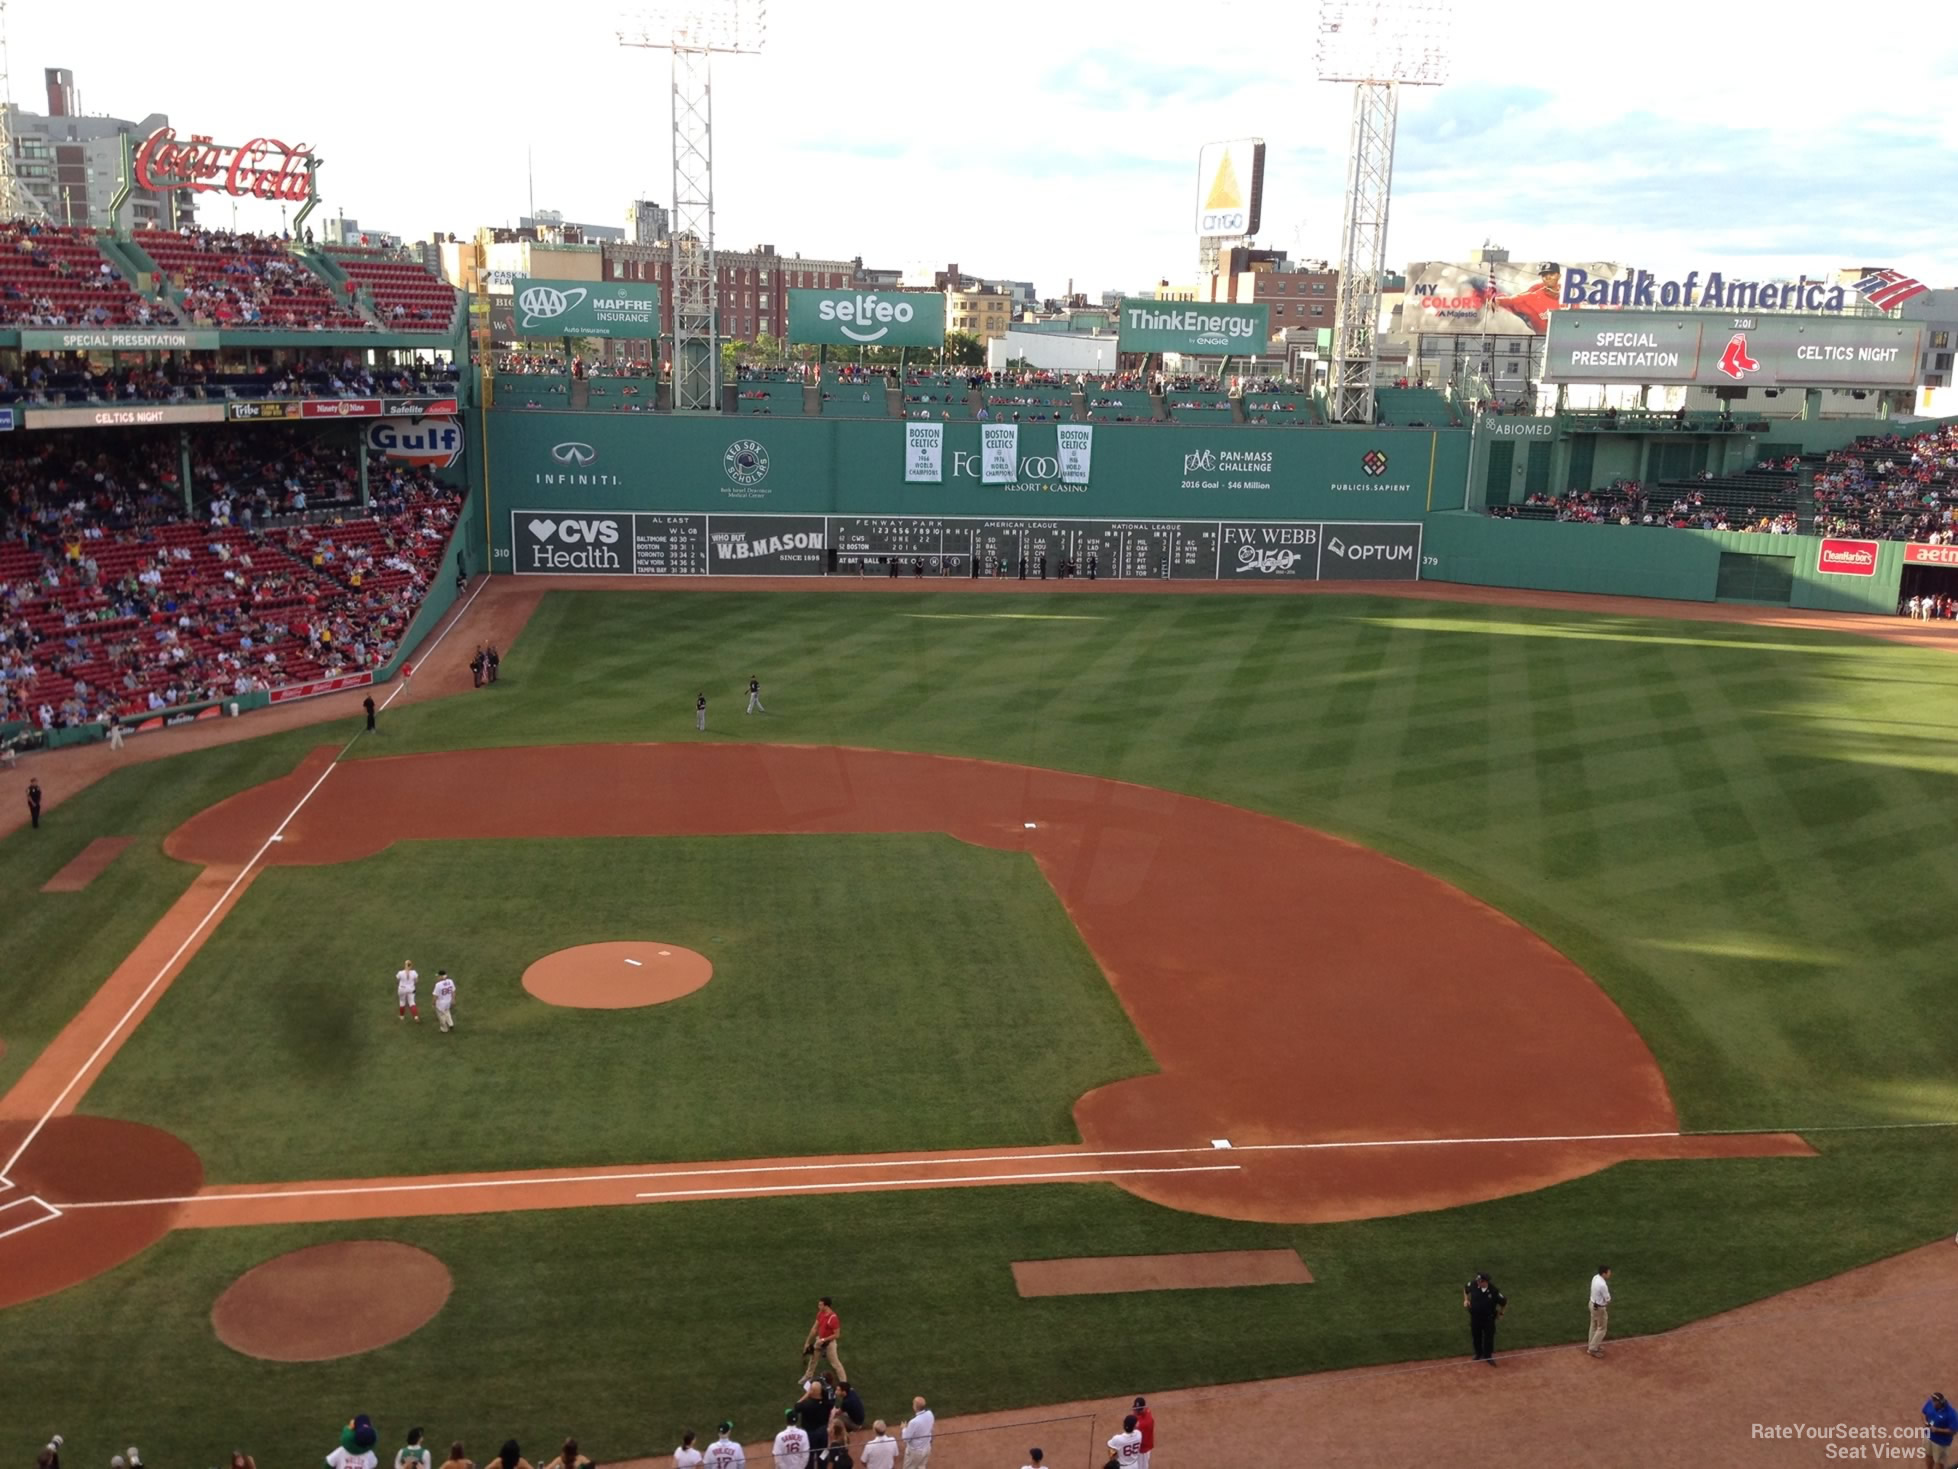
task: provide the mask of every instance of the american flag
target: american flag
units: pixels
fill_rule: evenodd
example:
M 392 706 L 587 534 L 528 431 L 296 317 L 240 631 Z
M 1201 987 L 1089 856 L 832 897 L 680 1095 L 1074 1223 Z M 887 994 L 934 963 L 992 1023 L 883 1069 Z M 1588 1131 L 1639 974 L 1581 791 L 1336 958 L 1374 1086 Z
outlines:
M 1926 292 L 1928 288 L 1919 281 L 1892 268 L 1874 271 L 1855 282 L 1852 288 L 1878 308 L 1887 311 L 1918 295 Z

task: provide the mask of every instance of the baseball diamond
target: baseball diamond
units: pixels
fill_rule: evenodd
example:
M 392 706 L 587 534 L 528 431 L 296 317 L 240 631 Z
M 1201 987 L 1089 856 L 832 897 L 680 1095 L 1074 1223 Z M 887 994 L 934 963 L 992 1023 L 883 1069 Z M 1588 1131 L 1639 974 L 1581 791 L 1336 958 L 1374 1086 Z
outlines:
M 71 71 L 127 39 L 93 10 L 0 5 L 0 56 L 44 52 L 47 113 L 0 107 L 0 1031 L 0 1451 L 67 1469 L 495 1469 L 1197 1469 L 1201 1465 L 1690 1465 L 1949 1456 L 1947 1323 L 1958 1297 L 1952 815 L 1958 796 L 1958 300 L 1937 189 L 1908 189 L 1923 119 L 1882 114 L 1887 170 L 1846 156 L 1870 117 L 1811 87 L 1801 148 L 1767 150 L 1710 102 L 1777 57 L 1679 50 L 1629 113 L 1568 67 L 1517 80 L 1445 34 L 1440 0 L 1241 8 L 1190 44 L 1188 16 L 1044 6 L 1035 65 L 927 7 L 881 29 L 751 0 L 705 0 L 627 27 L 473 27 L 414 9 L 347 26 L 272 14 L 198 31 L 196 62 L 234 84 L 216 106 L 195 67 L 111 68 L 132 118 L 83 110 Z M 285 72 L 359 82 L 383 55 L 442 100 L 452 74 L 576 86 L 573 108 L 502 107 L 498 132 L 417 107 L 420 166 L 343 179 L 327 160 L 384 157 L 402 107 L 327 108 Z M 1485 243 L 1525 220 L 1564 255 L 1446 257 L 1441 209 L 1387 209 L 1394 182 L 1475 193 Z M 930 58 L 937 148 L 812 85 L 918 74 Z M 1560 148 L 1609 165 L 1625 239 L 1600 241 L 1584 189 L 1517 184 Z M 1145 219 L 1186 145 L 1200 153 L 1193 278 Z M 1703 217 L 1855 221 L 1855 252 L 1785 257 L 1770 230 L 1686 230 Z M 1884 54 L 1886 98 L 1927 94 L 1953 70 L 1945 26 Z M 1351 129 L 1293 106 L 1307 42 L 1352 102 Z M 623 229 L 536 206 L 595 198 L 652 149 Z M 551 190 L 469 222 L 463 193 L 518 187 L 517 143 Z M 1224 118 L 1305 117 L 1304 138 L 1202 141 Z M 1623 42 L 1618 20 L 1557 15 L 1564 52 Z M 832 258 L 727 238 L 787 217 Z M 441 233 L 408 243 L 373 224 L 427 217 Z M 1882 262 L 1879 220 L 1924 258 Z M 1493 125 L 1557 145 L 1490 150 Z

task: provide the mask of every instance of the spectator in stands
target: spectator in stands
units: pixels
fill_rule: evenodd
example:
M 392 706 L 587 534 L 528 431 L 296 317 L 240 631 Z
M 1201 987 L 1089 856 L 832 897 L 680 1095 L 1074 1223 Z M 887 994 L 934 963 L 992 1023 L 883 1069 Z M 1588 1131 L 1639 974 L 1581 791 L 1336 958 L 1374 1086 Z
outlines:
M 580 1454 L 578 1442 L 575 1438 L 565 1438 L 559 1456 L 551 1461 L 546 1469 L 591 1469 L 591 1461 Z
M 500 1450 L 497 1457 L 487 1469 L 516 1469 L 534 1469 L 522 1456 L 518 1442 L 513 1439 L 505 1441 Z

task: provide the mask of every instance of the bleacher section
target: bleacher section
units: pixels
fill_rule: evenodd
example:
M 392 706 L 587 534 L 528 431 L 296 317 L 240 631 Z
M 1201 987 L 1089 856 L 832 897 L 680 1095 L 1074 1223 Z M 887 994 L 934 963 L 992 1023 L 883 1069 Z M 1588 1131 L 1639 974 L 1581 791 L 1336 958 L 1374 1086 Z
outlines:
M 825 374 L 821 382 L 821 412 L 824 417 L 881 418 L 889 416 L 887 396 L 888 380 L 882 373 L 847 377 Z
M 1229 394 L 1219 391 L 1200 391 L 1167 389 L 1164 396 L 1169 421 L 1190 424 L 1228 424 L 1236 421 L 1236 415 Z
M 1317 405 L 1307 389 L 1297 389 L 1280 392 L 1266 391 L 1247 392 L 1243 397 L 1243 408 L 1247 424 L 1275 426 L 1312 426 L 1320 423 Z
M 1074 418 L 1075 388 L 1067 385 L 1036 384 L 1021 386 L 991 386 L 984 389 L 982 400 L 988 417 L 995 421 L 1046 422 L 1069 422 Z
M 1426 388 L 1379 387 L 1375 393 L 1378 422 L 1384 425 L 1439 428 L 1453 425 L 1456 421 L 1452 407 L 1445 396 L 1438 390 Z
M 1865 438 L 1848 447 L 1829 453 L 1813 484 L 1815 530 L 1822 535 L 1844 535 L 1894 540 L 1926 540 L 1951 536 L 1958 511 L 1958 427 L 1947 426 L 1912 437 Z
M 175 325 L 174 317 L 164 308 L 146 305 L 95 245 L 89 231 L 13 221 L 0 224 L 0 324 L 56 326 L 125 325 L 155 321 Z
M 454 323 L 457 291 L 416 262 L 404 260 L 381 251 L 347 247 L 327 250 L 328 257 L 371 297 L 377 315 L 389 330 L 448 332 Z
M 1150 393 L 1143 389 L 1127 388 L 1109 388 L 1086 383 L 1083 388 L 1088 421 L 1092 423 L 1145 423 L 1155 421 L 1155 407 Z
M 657 404 L 657 380 L 650 377 L 605 377 L 592 377 L 586 381 L 586 407 L 591 411 L 654 411 Z
M 513 374 L 497 373 L 494 379 L 493 391 L 496 405 L 502 407 L 569 408 L 569 375 L 553 374 Z
M 907 418 L 959 421 L 971 419 L 984 389 L 971 387 L 964 376 L 947 373 L 908 373 L 905 378 L 902 390 L 904 411 Z
M 738 412 L 744 416 L 802 416 L 804 411 L 805 386 L 798 380 L 744 378 L 736 384 Z

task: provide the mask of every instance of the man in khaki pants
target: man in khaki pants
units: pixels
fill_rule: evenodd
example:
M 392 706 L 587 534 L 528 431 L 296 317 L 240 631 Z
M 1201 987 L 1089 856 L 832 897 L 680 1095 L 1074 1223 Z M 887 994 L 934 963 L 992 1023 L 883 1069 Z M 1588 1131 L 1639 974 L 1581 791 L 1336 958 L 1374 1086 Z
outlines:
M 1603 1343 L 1607 1334 L 1608 1310 L 1611 1299 L 1609 1280 L 1612 1272 L 1610 1265 L 1601 1265 L 1590 1284 L 1590 1321 L 1587 1352 L 1594 1357 L 1601 1358 L 1604 1354 Z

